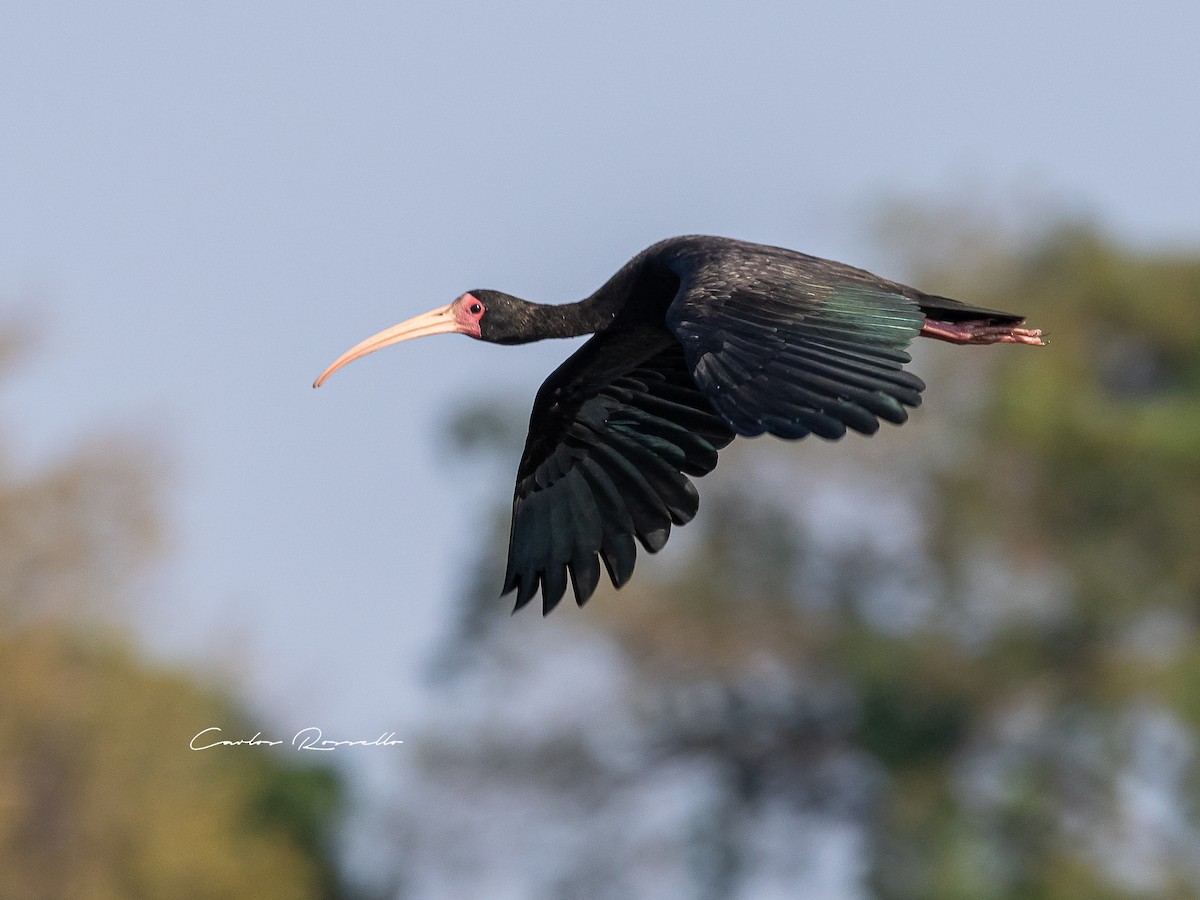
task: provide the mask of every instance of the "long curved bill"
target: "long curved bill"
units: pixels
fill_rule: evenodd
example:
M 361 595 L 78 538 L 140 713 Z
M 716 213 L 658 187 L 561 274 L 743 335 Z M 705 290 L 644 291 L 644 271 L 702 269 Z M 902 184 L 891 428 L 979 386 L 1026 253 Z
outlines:
M 382 348 L 407 340 L 436 334 L 456 332 L 460 330 L 451 304 L 417 316 L 379 332 L 352 347 L 340 356 L 321 373 L 313 383 L 314 388 L 320 387 L 331 374 L 349 363 Z

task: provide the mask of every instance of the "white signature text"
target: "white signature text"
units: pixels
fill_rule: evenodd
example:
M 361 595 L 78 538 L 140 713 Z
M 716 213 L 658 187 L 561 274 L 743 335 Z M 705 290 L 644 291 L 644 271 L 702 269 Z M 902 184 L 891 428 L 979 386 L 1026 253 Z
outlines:
M 393 746 L 403 744 L 403 740 L 397 739 L 394 732 L 383 733 L 378 738 L 357 740 L 336 740 L 324 737 L 322 729 L 314 726 L 299 730 L 292 738 L 291 745 L 294 749 L 304 751 L 332 751 L 340 747 L 361 746 Z M 265 739 L 259 731 L 252 738 L 226 739 L 221 737 L 222 729 L 214 725 L 197 733 L 189 743 L 190 750 L 205 750 L 217 747 L 248 746 L 278 746 L 283 744 L 282 740 Z

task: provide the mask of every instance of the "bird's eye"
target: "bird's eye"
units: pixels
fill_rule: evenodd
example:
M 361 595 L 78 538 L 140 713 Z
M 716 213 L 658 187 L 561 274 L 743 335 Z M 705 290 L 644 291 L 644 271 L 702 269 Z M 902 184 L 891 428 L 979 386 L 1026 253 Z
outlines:
M 468 307 L 469 312 L 473 315 L 478 315 L 483 312 L 483 308 L 482 304 L 478 302 L 474 302 Z

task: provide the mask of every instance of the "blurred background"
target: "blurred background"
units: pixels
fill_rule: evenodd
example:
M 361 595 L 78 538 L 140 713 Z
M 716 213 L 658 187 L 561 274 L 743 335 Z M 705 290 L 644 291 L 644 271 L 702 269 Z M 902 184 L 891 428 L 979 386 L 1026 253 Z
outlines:
M 557 4 L 6 4 L 0 11 L 0 840 L 0 897 L 711 898 L 1110 898 L 1200 896 L 1200 70 L 1195 3 L 646 4 L 620 1 L 587 7 Z M 702 511 L 626 588 L 544 618 L 498 599 L 512 479 L 535 388 L 578 342 L 503 348 L 447 337 L 359 361 L 314 394 L 309 382 L 336 354 L 372 332 L 480 286 L 551 302 L 579 299 L 655 239 L 690 232 L 731 235 L 833 257 L 970 302 L 1020 311 L 1051 334 L 1050 348 L 917 346 L 913 368 L 930 386 L 910 423 L 868 439 L 736 442 L 701 487 Z M 311 726 L 333 741 L 395 736 L 402 744 L 304 752 L 291 739 Z M 225 739 L 282 743 L 188 749 L 207 728 Z

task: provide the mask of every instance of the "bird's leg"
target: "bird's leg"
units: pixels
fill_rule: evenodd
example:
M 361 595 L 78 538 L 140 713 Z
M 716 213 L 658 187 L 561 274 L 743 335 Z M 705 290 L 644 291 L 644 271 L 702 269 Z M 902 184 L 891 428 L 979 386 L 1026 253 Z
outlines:
M 920 335 L 959 344 L 1017 343 L 1040 346 L 1044 345 L 1042 330 L 979 321 L 947 322 L 927 319 L 921 328 Z

